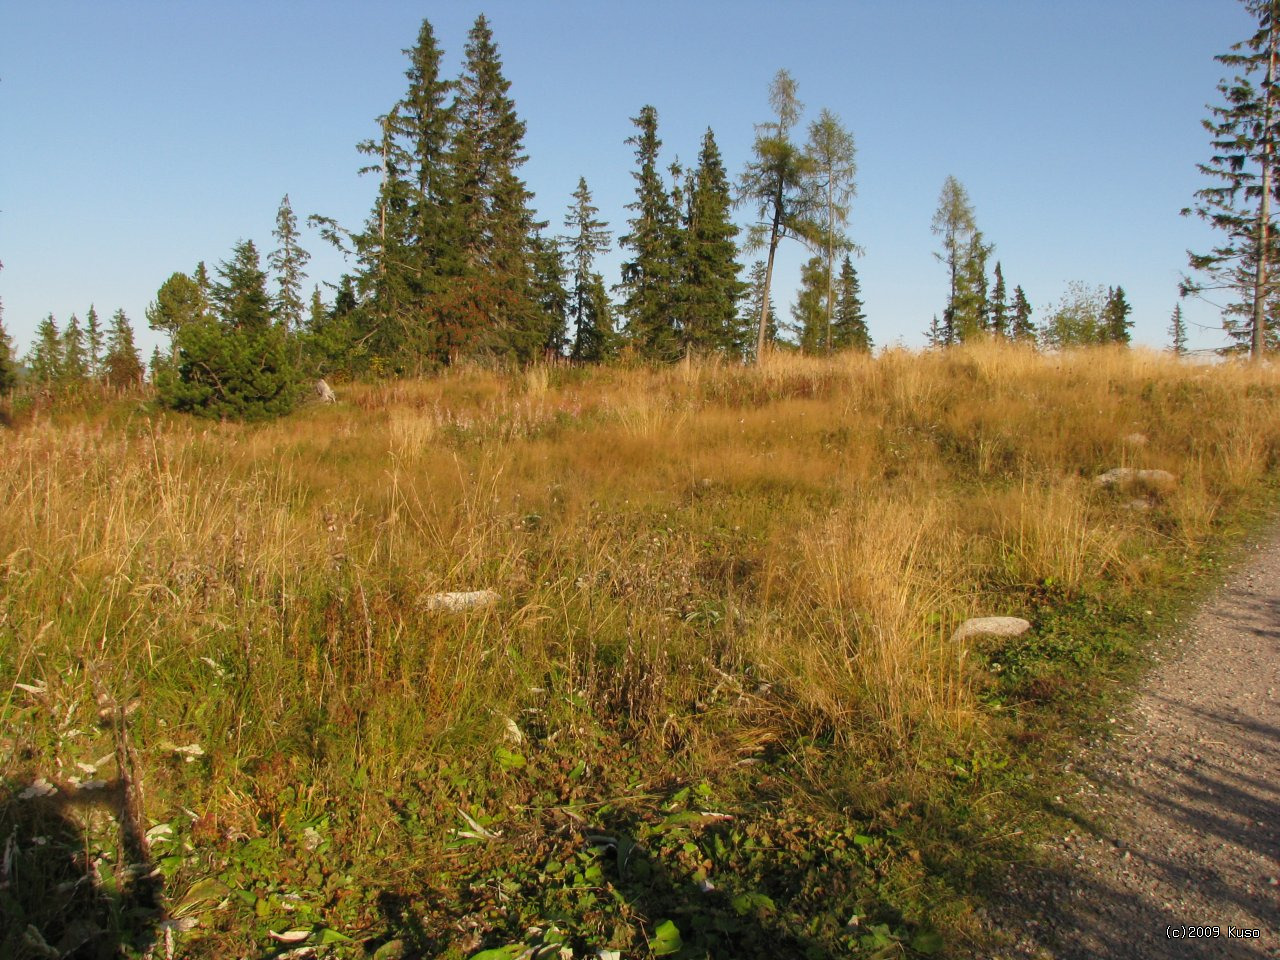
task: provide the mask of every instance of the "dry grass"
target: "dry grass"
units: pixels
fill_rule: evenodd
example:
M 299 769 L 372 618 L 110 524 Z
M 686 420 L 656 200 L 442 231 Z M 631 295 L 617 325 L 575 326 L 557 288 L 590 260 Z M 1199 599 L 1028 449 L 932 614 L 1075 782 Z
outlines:
M 692 363 L 655 371 L 534 369 L 515 377 L 463 369 L 431 381 L 346 387 L 337 406 L 314 406 L 279 424 L 210 425 L 148 412 L 35 421 L 0 433 L 0 717 L 0 768 L 7 776 L 48 771 L 100 749 L 90 735 L 67 739 L 67 728 L 91 729 L 95 684 L 142 703 L 135 725 L 153 774 L 165 765 L 164 744 L 200 742 L 213 759 L 205 802 L 230 814 L 269 802 L 269 768 L 310 781 L 392 783 L 430 757 L 456 757 L 501 742 L 504 721 L 547 694 L 583 697 L 598 718 L 693 766 L 801 733 L 826 735 L 843 748 L 900 757 L 979 736 L 984 720 L 973 690 L 973 657 L 949 639 L 955 624 L 973 614 L 1024 614 L 1034 593 L 1137 593 L 1158 583 L 1164 561 L 1202 544 L 1218 516 L 1275 474 L 1280 451 L 1280 376 L 1268 368 L 1186 366 L 1157 353 L 1100 350 L 1051 356 L 988 344 L 943 353 L 812 359 L 774 355 L 758 368 Z M 1167 469 L 1180 478 L 1174 491 L 1101 491 L 1090 479 L 1116 465 Z M 495 609 L 444 616 L 421 603 L 433 591 L 483 589 L 503 595 Z M 59 732 L 40 739 L 17 683 L 42 684 Z

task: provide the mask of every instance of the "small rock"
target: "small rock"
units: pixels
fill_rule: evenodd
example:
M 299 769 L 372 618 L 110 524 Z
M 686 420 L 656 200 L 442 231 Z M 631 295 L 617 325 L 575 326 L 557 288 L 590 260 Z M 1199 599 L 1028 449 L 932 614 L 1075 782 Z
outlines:
M 952 640 L 958 641 L 980 636 L 993 637 L 1015 637 L 1023 635 L 1031 629 L 1031 623 L 1023 618 L 1013 617 L 982 617 L 967 620 L 960 625 L 953 635 Z
M 500 599 L 498 592 L 486 589 L 477 591 L 447 592 L 437 593 L 426 598 L 424 602 L 426 609 L 436 611 L 455 612 L 464 610 L 490 607 Z
M 1094 481 L 1097 486 L 1110 487 L 1125 483 L 1133 482 L 1154 488 L 1170 488 L 1176 484 L 1176 477 L 1168 471 L 1157 469 L 1137 469 L 1129 467 L 1116 467 L 1096 477 Z

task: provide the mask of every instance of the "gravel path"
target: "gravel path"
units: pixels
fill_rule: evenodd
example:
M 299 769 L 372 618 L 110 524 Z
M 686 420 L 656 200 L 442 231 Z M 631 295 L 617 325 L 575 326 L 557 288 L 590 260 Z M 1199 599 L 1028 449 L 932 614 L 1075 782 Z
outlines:
M 1280 536 L 1262 544 L 1195 620 L 1168 658 L 1156 667 L 1112 741 L 1083 751 L 1073 766 L 1080 776 L 1080 795 L 1067 804 L 1076 828 L 1047 846 L 1044 866 L 1013 871 L 1006 901 L 992 906 L 987 920 L 1010 941 L 996 957 L 1006 960 L 1145 960 L 1205 958 L 1280 959 Z M 1242 930 L 1257 932 L 1257 939 L 1231 935 Z

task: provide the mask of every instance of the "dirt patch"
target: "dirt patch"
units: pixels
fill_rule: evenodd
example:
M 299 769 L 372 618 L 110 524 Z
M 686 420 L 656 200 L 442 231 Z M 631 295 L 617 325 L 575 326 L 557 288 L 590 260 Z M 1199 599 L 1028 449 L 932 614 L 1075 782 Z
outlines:
M 1154 670 L 1113 738 L 1082 750 L 1069 769 L 1078 774 L 1079 797 L 1056 798 L 1075 827 L 1046 845 L 1042 864 L 1014 869 L 1003 901 L 991 905 L 985 920 L 1005 945 L 993 955 L 998 960 L 1063 960 L 1192 958 L 1280 958 L 1280 538 L 1265 541 L 1196 618 L 1167 658 Z

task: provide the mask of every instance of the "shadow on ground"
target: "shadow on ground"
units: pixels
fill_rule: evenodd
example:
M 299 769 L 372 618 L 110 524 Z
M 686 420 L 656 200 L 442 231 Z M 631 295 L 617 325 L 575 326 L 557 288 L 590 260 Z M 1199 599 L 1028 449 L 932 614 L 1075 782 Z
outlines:
M 53 957 L 69 960 L 105 960 L 122 956 L 129 951 L 146 951 L 153 943 L 162 917 L 158 907 L 159 887 L 137 837 L 117 836 L 113 851 L 100 851 L 85 833 L 81 816 L 119 804 L 121 789 L 116 783 L 94 792 L 91 804 L 55 791 L 46 796 L 24 795 L 17 786 L 0 781 L 0 956 L 8 960 L 44 960 Z M 110 861 L 125 862 L 123 871 Z

